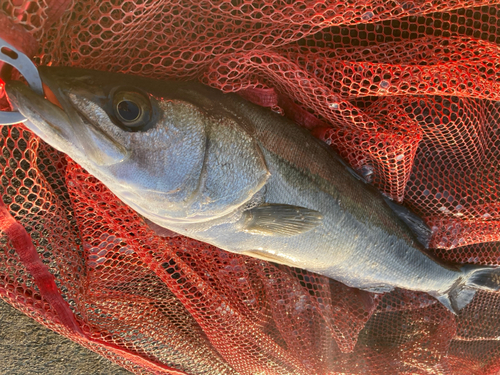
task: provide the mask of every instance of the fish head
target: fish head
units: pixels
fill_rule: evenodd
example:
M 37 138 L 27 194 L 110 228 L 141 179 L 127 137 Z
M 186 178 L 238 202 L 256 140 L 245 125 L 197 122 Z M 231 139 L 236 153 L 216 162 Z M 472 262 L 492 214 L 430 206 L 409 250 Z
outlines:
M 164 82 L 138 77 L 72 68 L 40 67 L 40 74 L 46 90 L 46 98 L 42 97 L 20 82 L 9 82 L 6 86 L 7 95 L 12 104 L 28 119 L 26 126 L 54 148 L 66 154 L 101 181 L 121 199 L 146 217 L 165 217 L 182 219 L 189 215 L 189 207 L 198 189 L 206 150 L 206 116 L 203 109 L 185 100 L 174 97 L 179 85 L 174 82 Z

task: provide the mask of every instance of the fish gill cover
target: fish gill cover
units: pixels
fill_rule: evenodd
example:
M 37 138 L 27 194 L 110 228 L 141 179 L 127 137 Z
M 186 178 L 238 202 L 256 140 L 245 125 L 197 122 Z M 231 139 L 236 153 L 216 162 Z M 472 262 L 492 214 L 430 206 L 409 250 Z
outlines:
M 9 0 L 0 2 L 0 36 L 28 54 L 35 54 L 38 65 L 60 65 L 120 72 L 163 79 L 196 79 L 227 92 L 232 91 L 294 119 L 337 150 L 360 173 L 384 193 L 419 214 L 433 228 L 432 251 L 439 257 L 453 262 L 500 265 L 500 153 L 500 2 L 492 1 L 209 1 L 33 1 Z M 326 277 L 230 253 L 184 237 L 157 237 L 140 217 L 79 166 L 19 125 L 1 127 L 1 195 L 6 208 L 0 210 L 0 297 L 48 327 L 101 354 L 137 374 L 494 374 L 500 372 L 500 294 L 482 291 L 456 317 L 428 294 L 400 290 L 378 295 L 351 289 Z M 1 108 L 9 107 L 0 89 Z

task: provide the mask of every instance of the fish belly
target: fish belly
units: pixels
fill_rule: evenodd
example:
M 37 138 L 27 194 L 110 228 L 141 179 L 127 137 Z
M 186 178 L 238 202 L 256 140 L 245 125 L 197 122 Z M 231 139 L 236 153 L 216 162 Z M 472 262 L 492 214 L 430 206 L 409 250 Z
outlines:
M 323 223 L 310 231 L 292 236 L 264 235 L 247 233 L 238 228 L 238 223 L 220 223 L 198 234 L 200 239 L 232 252 L 240 253 L 311 271 L 339 281 L 349 286 L 376 292 L 385 292 L 397 287 L 439 294 L 449 289 L 460 275 L 460 272 L 443 267 L 421 251 L 417 246 L 410 246 L 407 239 L 399 238 L 397 234 L 375 224 L 370 219 L 370 212 L 366 212 L 365 220 L 361 220 L 350 212 L 349 205 L 341 196 L 333 196 L 311 178 L 271 153 L 264 151 L 271 176 L 265 187 L 264 203 L 277 203 L 304 207 L 319 211 L 323 216 Z M 356 184 L 353 189 L 363 187 Z M 394 219 L 390 215 L 387 220 Z M 372 193 L 367 191 L 368 196 Z

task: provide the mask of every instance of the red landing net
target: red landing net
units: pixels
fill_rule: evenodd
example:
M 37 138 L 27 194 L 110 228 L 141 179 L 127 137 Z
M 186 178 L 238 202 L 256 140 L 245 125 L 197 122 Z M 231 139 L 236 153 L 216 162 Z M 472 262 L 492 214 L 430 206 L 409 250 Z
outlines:
M 440 257 L 453 262 L 500 265 L 500 103 L 500 1 L 359 1 L 249 1 L 239 0 L 199 1 L 53 1 L 6 0 L 0 3 L 0 36 L 36 58 L 37 64 L 73 66 L 167 79 L 196 79 L 225 91 L 236 91 L 297 121 L 340 152 L 349 163 L 386 194 L 410 207 L 433 228 L 432 250 Z M 1 127 L 1 194 L 5 207 L 0 210 L 0 297 L 48 327 L 101 354 L 137 374 L 494 374 L 500 372 L 500 294 L 478 292 L 472 302 L 456 317 L 426 294 L 399 290 L 381 296 L 362 292 L 315 274 L 225 252 L 184 237 L 162 238 L 155 236 L 142 219 L 65 155 L 58 153 L 21 126 Z M 0 110 L 9 108 L 0 88 Z

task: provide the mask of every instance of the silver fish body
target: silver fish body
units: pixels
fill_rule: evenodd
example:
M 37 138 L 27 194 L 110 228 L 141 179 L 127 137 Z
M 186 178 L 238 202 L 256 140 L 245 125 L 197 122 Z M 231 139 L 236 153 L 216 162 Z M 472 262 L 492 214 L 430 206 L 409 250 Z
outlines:
M 68 155 L 101 181 L 124 202 L 157 225 L 226 250 L 304 269 L 333 278 L 349 286 L 376 292 L 386 292 L 396 287 L 430 293 L 454 313 L 468 304 L 477 289 L 498 290 L 500 286 L 497 268 L 466 266 L 461 268 L 444 265 L 429 255 L 401 217 L 410 217 L 408 224 L 423 227 L 407 210 L 387 201 L 379 192 L 356 176 L 337 155 L 303 129 L 275 113 L 247 102 L 234 94 L 225 94 L 197 83 L 165 82 L 110 73 L 67 68 L 40 68 L 42 79 L 59 101 L 60 108 L 18 82 L 7 83 L 6 89 L 10 100 L 28 120 L 27 126 L 49 144 Z

